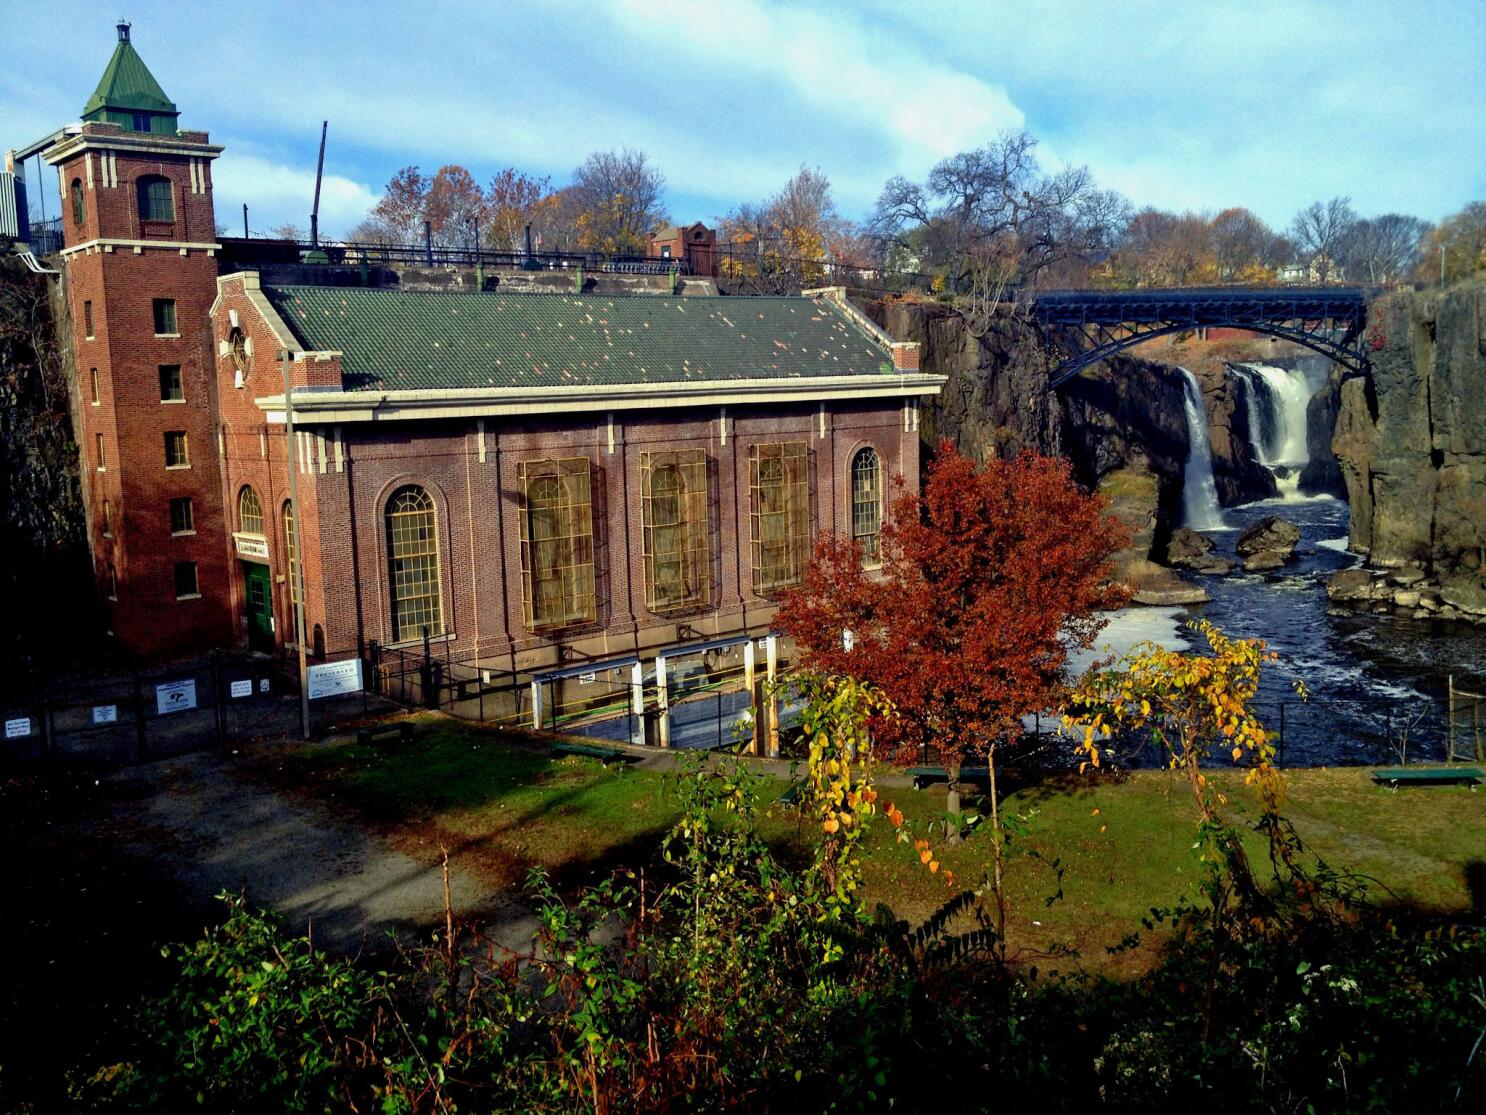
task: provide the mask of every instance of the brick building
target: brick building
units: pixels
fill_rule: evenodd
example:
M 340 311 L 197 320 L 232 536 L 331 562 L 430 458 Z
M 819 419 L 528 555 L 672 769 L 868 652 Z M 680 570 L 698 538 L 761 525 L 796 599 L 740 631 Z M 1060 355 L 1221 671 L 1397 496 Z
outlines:
M 91 548 L 112 631 L 130 648 L 154 656 L 226 643 L 232 638 L 218 458 L 213 450 L 216 376 L 206 325 L 219 271 L 211 188 L 212 161 L 222 152 L 204 132 L 178 129 L 177 112 L 131 45 L 128 24 L 119 24 L 117 47 L 96 90 L 85 106 L 82 122 L 50 137 L 42 154 L 57 169 L 63 205 L 63 270 L 77 386 L 75 410 Z
M 77 369 L 78 419 L 92 550 L 118 639 L 148 657 L 228 644 L 277 653 L 294 646 L 301 569 L 307 650 L 331 660 L 369 649 L 437 645 L 444 659 L 523 678 L 575 664 L 647 659 L 679 646 L 746 641 L 767 632 L 778 591 L 799 580 L 818 529 L 855 535 L 872 551 L 892 475 L 918 480 L 918 400 L 939 390 L 943 378 L 919 373 L 917 346 L 891 341 L 832 289 L 794 298 L 732 298 L 580 292 L 515 293 L 486 278 L 467 289 L 414 290 L 398 276 L 345 268 L 246 264 L 215 236 L 210 166 L 222 148 L 177 125 L 177 113 L 119 26 L 119 43 L 82 120 L 31 148 L 58 169 L 64 204 L 64 279 Z M 286 374 L 295 435 L 287 438 Z
M 333 656 L 369 644 L 420 647 L 427 636 L 452 660 L 523 676 L 574 663 L 650 657 L 676 646 L 767 633 L 776 592 L 799 580 L 818 529 L 853 535 L 874 550 L 888 477 L 918 475 L 918 400 L 938 391 L 943 378 L 919 373 L 916 345 L 889 341 L 832 290 L 809 297 L 747 299 L 426 292 L 319 286 L 268 286 L 250 272 L 221 277 L 212 319 L 217 338 L 224 494 L 232 521 L 235 630 L 266 647 L 292 637 L 296 561 L 305 569 L 305 626 L 316 652 Z M 294 444 L 286 443 L 284 363 L 293 401 Z M 290 457 L 300 471 L 299 509 L 289 502 Z

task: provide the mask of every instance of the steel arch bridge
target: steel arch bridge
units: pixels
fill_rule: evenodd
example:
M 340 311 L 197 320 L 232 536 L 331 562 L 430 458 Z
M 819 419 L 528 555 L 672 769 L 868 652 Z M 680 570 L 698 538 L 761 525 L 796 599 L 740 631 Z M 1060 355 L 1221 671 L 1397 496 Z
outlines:
M 1120 291 L 1067 290 L 1038 293 L 1031 306 L 1033 318 L 1065 356 L 1049 378 L 1054 390 L 1093 364 L 1152 338 L 1207 327 L 1237 328 L 1291 340 L 1332 359 L 1355 374 L 1365 371 L 1367 363 L 1362 336 L 1370 290 L 1362 287 L 1231 287 L 1227 288 L 1145 289 Z

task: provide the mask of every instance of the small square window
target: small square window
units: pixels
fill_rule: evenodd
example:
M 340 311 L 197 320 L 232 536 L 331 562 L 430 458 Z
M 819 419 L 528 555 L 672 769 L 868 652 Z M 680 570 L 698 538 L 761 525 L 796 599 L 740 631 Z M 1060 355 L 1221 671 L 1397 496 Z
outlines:
M 102 502 L 102 533 L 104 537 L 112 537 L 112 524 L 111 501 L 105 498 Z
M 189 467 L 187 436 L 185 432 L 177 431 L 169 431 L 164 434 L 166 468 L 182 468 Z
M 178 335 L 178 330 L 176 304 L 175 299 L 153 299 L 154 330 L 156 335 Z
M 91 300 L 84 301 L 84 313 L 85 335 L 87 339 L 93 339 L 95 335 L 93 305 Z
M 177 562 L 174 567 L 176 598 L 180 599 L 194 597 L 199 595 L 199 589 L 197 575 L 197 566 L 195 562 Z
M 160 398 L 162 402 L 173 402 L 184 401 L 184 395 L 180 365 L 160 365 L 159 370 Z
M 90 368 L 90 377 L 91 405 L 97 406 L 101 402 L 99 377 L 97 368 Z
M 173 535 L 190 534 L 194 533 L 193 507 L 191 498 L 187 497 L 173 498 L 170 503 L 171 530 Z
M 101 472 L 106 470 L 106 464 L 104 452 L 104 439 L 103 434 L 99 433 L 95 435 L 95 445 L 96 469 Z

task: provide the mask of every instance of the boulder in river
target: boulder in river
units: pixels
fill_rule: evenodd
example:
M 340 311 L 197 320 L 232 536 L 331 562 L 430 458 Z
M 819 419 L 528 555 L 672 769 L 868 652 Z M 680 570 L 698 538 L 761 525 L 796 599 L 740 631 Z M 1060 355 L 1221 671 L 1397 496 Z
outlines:
M 1375 578 L 1367 569 L 1347 569 L 1336 572 L 1328 581 L 1326 585 L 1327 596 L 1330 600 L 1341 603 L 1365 602 L 1371 599 L 1375 590 Z
M 1270 516 L 1258 521 L 1245 530 L 1236 541 L 1236 551 L 1243 560 L 1243 566 L 1246 572 L 1268 571 L 1279 568 L 1291 559 L 1301 536 L 1301 529 L 1293 523 L 1278 517 Z
M 1190 528 L 1180 527 L 1173 531 L 1167 546 L 1167 565 L 1212 575 L 1221 575 L 1231 572 L 1235 564 L 1232 560 L 1214 553 L 1214 543 L 1212 539 Z

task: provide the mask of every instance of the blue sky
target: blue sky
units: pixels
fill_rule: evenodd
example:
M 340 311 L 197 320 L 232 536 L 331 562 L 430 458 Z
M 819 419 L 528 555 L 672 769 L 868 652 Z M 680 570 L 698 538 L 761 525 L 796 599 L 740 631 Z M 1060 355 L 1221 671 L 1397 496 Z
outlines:
M 1364 215 L 1396 210 L 1435 220 L 1486 194 L 1486 1 L 1308 2 L 1091 0 L 936 3 L 626 0 L 409 3 L 169 3 L 134 0 L 105 6 L 44 0 L 0 0 L 0 22 L 12 47 L 0 72 L 0 147 L 20 146 L 77 117 L 113 49 L 115 19 L 131 19 L 135 45 L 190 127 L 205 128 L 227 149 L 214 171 L 219 221 L 235 229 L 246 201 L 255 230 L 308 219 L 320 119 L 331 120 L 321 227 L 334 236 L 359 221 L 397 167 L 463 162 L 482 182 L 508 164 L 561 183 L 590 150 L 642 148 L 665 172 L 673 218 L 710 220 L 742 201 L 765 199 L 804 164 L 826 172 L 845 216 L 865 216 L 887 176 L 922 177 L 939 157 L 980 144 L 1005 127 L 1027 127 L 1041 142 L 1045 162 L 1088 164 L 1100 181 L 1142 204 L 1197 210 L 1244 204 L 1278 225 L 1309 201 L 1345 193 Z

